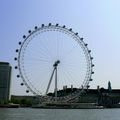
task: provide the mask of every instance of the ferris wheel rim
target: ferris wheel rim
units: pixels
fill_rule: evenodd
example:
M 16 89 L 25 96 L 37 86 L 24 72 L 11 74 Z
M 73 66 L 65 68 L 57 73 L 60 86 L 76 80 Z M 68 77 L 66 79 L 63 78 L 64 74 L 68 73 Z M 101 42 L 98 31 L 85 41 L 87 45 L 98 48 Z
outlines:
M 39 94 L 32 89 L 26 81 L 22 72 L 21 67 L 21 63 L 20 58 L 22 49 L 24 44 L 28 39 L 28 38 L 38 31 L 43 31 L 41 30 L 45 31 L 44 30 L 48 31 L 52 29 L 58 31 L 60 30 L 60 32 L 64 32 L 69 35 L 70 35 L 77 40 L 77 41 L 81 46 L 85 53 L 86 58 L 87 62 L 87 74 L 86 72 L 87 76 L 86 74 L 85 79 L 83 82 L 83 86 L 82 86 L 84 89 L 87 88 L 88 85 L 90 81 L 92 74 L 92 62 L 91 55 L 87 46 L 83 40 L 77 35 L 79 34 L 72 31 L 72 30 L 62 26 L 50 25 L 46 25 L 48 26 L 43 26 L 38 28 L 32 32 L 26 37 L 25 38 L 23 42 L 20 47 L 18 55 L 18 67 L 20 75 L 21 79 L 22 77 L 23 82 L 30 91 L 35 95 L 42 95 L 40 94 Z

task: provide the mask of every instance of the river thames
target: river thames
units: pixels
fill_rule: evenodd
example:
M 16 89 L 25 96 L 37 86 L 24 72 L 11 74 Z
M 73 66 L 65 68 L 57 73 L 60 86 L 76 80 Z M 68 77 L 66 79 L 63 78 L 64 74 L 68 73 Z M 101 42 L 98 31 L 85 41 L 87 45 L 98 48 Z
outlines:
M 120 120 L 120 109 L 39 109 L 23 108 L 16 108 L 18 109 L 12 108 L 1 108 L 0 111 L 0 120 Z

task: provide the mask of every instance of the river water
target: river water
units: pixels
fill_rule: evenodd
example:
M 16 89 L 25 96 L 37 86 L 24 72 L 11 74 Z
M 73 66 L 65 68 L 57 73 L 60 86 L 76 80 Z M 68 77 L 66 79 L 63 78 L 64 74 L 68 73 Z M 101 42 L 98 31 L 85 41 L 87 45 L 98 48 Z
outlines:
M 40 109 L 24 108 L 16 108 L 18 109 L 12 108 L 0 108 L 0 120 L 120 120 L 120 109 Z

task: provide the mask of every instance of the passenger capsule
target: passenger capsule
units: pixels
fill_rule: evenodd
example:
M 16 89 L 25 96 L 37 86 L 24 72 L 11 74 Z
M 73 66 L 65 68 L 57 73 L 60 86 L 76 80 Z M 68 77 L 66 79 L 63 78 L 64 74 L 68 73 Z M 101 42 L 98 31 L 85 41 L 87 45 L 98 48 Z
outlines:
M 14 60 L 16 61 L 17 59 L 15 56 Z
M 63 28 L 65 28 L 65 25 L 63 25 Z
M 44 27 L 44 24 L 40 25 L 43 27 Z
M 92 64 L 92 68 L 93 67 L 96 65 Z
M 94 74 L 94 72 L 91 72 L 91 74 Z
M 31 30 L 29 30 L 28 33 L 31 33 Z
M 91 81 L 93 81 L 93 79 L 88 80 Z
M 83 41 L 83 38 L 81 38 L 79 39 Z
M 17 50 L 16 48 L 16 52 L 19 52 L 18 48 Z
M 85 44 L 86 47 L 88 44 Z
M 49 27 L 50 26 L 53 24 L 49 23 Z
M 24 40 L 26 37 L 24 34 L 23 36 Z
M 93 60 L 93 57 L 91 57 L 91 60 Z
M 36 26 L 34 28 L 36 31 L 38 27 Z
M 19 84 L 22 86 L 25 84 L 23 83 Z
M 17 78 L 21 77 L 19 76 L 21 75 L 17 75 Z
M 91 86 L 87 85 L 87 89 L 88 88 Z
M 91 50 L 88 50 L 89 53 L 91 53 Z
M 59 26 L 59 24 L 56 24 L 56 26 Z
M 17 65 L 16 67 L 15 65 L 15 69 L 18 69 Z
M 26 93 L 29 93 L 29 90 L 26 90 Z
M 23 43 L 21 42 L 17 43 L 20 45 Z
M 78 35 L 78 33 L 75 33 L 75 35 Z

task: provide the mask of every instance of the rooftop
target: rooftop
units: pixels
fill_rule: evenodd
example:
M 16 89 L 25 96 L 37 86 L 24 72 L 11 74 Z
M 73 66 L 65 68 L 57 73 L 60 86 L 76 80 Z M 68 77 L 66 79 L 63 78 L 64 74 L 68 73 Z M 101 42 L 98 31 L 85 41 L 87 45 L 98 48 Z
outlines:
M 9 62 L 4 62 L 0 61 L 0 64 L 3 65 L 9 65 Z

